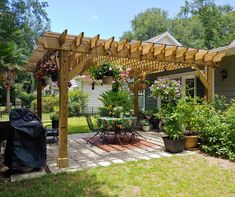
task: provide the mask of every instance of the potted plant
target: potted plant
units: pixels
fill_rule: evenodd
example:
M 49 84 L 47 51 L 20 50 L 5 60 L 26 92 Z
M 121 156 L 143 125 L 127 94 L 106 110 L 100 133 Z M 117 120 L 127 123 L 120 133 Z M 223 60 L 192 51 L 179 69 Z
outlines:
M 197 123 L 198 113 L 200 109 L 198 109 L 199 104 L 197 104 L 201 101 L 197 98 L 186 97 L 186 98 L 178 100 L 177 109 L 182 114 L 183 118 L 182 122 L 185 128 L 186 128 L 184 133 L 185 139 L 185 149 L 190 150 L 196 150 L 198 146 L 198 134 L 197 130 L 199 126 L 200 129 L 200 125 L 198 124 Z
M 119 75 L 119 71 L 114 65 L 107 63 L 103 63 L 102 65 L 98 66 L 93 66 L 88 70 L 89 74 L 93 80 L 103 80 L 103 84 L 107 84 L 111 85 L 114 79 Z
M 124 110 L 122 106 L 117 106 L 113 108 L 114 117 L 118 118 L 122 118 L 124 113 Z
M 145 118 L 148 120 L 150 120 L 152 118 L 153 112 L 152 110 L 145 110 L 144 113 Z
M 153 84 L 150 86 L 151 96 L 156 99 L 159 98 L 161 99 L 161 103 L 162 107 L 163 107 L 169 103 L 173 104 L 175 105 L 177 100 L 180 98 L 181 94 L 180 95 L 181 86 L 181 82 L 177 80 L 173 80 L 166 78 L 162 78 L 164 79 L 155 80 Z
M 148 132 L 150 131 L 150 124 L 148 120 L 143 120 L 142 125 L 143 131 Z
M 178 153 L 183 151 L 184 149 L 185 140 L 184 137 L 184 128 L 182 122 L 182 115 L 177 111 L 175 106 L 168 106 L 161 110 L 162 111 L 162 115 L 164 122 L 164 124 L 163 129 L 167 136 L 164 136 L 162 137 L 164 142 L 166 152 L 167 151 L 173 153 Z
M 185 140 L 185 149 L 188 150 L 197 150 L 198 148 L 197 149 L 198 145 L 198 133 L 197 131 L 193 131 L 186 129 L 184 134 Z
M 99 66 L 93 66 L 89 68 L 88 73 L 93 80 L 93 81 L 97 80 L 101 80 L 104 82 L 101 84 L 109 84 L 109 85 L 113 84 L 113 90 L 117 92 L 121 82 L 122 81 L 127 81 L 127 79 L 131 70 L 132 69 L 120 66 L 116 66 L 109 63 L 104 63 Z M 95 84 L 94 82 L 93 84 Z
M 50 116 L 51 121 L 52 123 L 52 127 L 53 129 L 57 129 L 59 126 L 59 117 L 58 113 L 54 112 L 56 113 L 52 113 Z
M 49 59 L 49 60 L 44 62 L 44 63 L 37 65 L 35 70 L 34 73 L 35 77 L 39 80 L 42 80 L 48 78 L 46 77 L 50 77 L 51 78 L 53 82 L 58 81 L 58 69 L 56 64 L 54 60 Z

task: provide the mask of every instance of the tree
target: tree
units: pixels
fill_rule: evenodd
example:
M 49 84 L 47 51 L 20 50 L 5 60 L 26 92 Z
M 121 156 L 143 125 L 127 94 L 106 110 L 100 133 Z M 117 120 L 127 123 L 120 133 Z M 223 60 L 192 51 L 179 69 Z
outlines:
M 0 20 L 0 38 L 1 38 L 7 41 L 13 41 L 17 44 L 19 48 L 23 48 L 25 52 L 29 55 L 33 49 L 34 43 L 37 37 L 45 31 L 49 29 L 49 20 L 46 13 L 45 8 L 48 6 L 46 2 L 40 2 L 37 0 L 1 0 L 0 5 L 0 11 L 1 15 Z
M 10 94 L 11 86 L 14 82 L 16 78 L 16 71 L 19 70 L 23 70 L 23 66 L 27 63 L 27 56 L 23 54 L 23 49 L 19 48 L 17 48 L 17 45 L 13 42 L 3 42 L 1 43 L 0 44 L 0 67 L 2 70 L 4 74 L 6 83 L 7 98 L 6 99 L 6 108 L 7 112 L 10 112 L 11 105 L 10 100 Z
M 214 2 L 214 0 L 195 0 L 191 2 L 185 0 L 185 6 L 182 7 L 180 12 L 178 16 L 182 18 L 182 20 L 188 19 L 191 20 L 195 18 L 198 20 L 202 27 L 203 35 L 204 36 L 199 39 L 203 39 L 203 44 L 205 48 L 210 49 L 224 45 L 229 44 L 235 36 L 235 25 L 233 24 L 235 19 L 235 12 L 231 6 L 229 5 L 217 6 Z
M 7 96 L 7 108 L 9 112 L 10 100 L 10 90 L 12 85 L 16 78 L 17 70 L 22 70 L 24 64 L 26 64 L 27 56 L 31 55 L 35 42 L 36 38 L 40 35 L 45 31 L 49 29 L 49 20 L 46 13 L 45 8 L 48 6 L 46 2 L 35 0 L 1 0 L 0 3 L 0 69 L 4 72 L 6 84 Z M 22 79 L 23 81 L 28 77 L 25 74 Z
M 179 18 L 172 19 L 171 24 L 170 30 L 172 34 L 182 45 L 197 48 L 205 48 L 203 36 L 204 38 L 204 32 L 203 27 L 198 18 L 197 17 L 193 17 L 189 19 L 187 18 L 183 19 L 179 19 Z
M 235 35 L 235 12 L 231 6 L 227 5 L 219 6 L 214 3 L 214 0 L 195 0 L 191 1 L 185 1 L 185 5 L 181 9 L 178 15 L 174 18 L 169 18 L 166 11 L 157 8 L 149 9 L 137 15 L 131 22 L 132 26 L 131 25 L 132 30 L 130 31 L 124 32 L 122 38 L 125 38 L 129 40 L 135 39 L 142 40 L 146 40 L 150 38 L 158 35 L 166 31 L 168 31 L 180 42 L 184 45 L 190 47 L 211 49 L 217 47 L 223 46 L 228 44 L 234 39 Z
M 136 16 L 135 17 L 131 22 L 131 25 L 132 31 L 125 32 L 122 37 L 123 38 L 130 40 L 134 39 L 139 40 L 146 40 L 152 37 L 164 32 L 168 30 L 169 24 L 170 21 L 168 17 L 168 13 L 164 10 L 162 10 L 158 8 L 154 8 L 150 9 L 145 10 L 147 11 L 142 12 Z

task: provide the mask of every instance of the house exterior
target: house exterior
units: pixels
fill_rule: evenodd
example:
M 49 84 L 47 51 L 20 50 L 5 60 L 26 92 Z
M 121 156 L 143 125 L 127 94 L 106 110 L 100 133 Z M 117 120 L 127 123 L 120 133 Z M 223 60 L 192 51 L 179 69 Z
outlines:
M 96 113 L 98 112 L 98 108 L 102 106 L 102 102 L 99 99 L 100 95 L 104 92 L 112 89 L 112 85 L 95 85 L 94 89 L 92 89 L 92 79 L 84 77 L 85 76 L 77 76 L 76 78 L 71 81 L 72 85 L 71 89 L 75 88 L 79 88 L 89 95 L 88 100 L 87 108 L 85 109 L 85 113 L 92 113 L 90 114 Z
M 221 95 L 226 96 L 227 100 L 231 100 L 231 98 L 235 98 L 235 76 L 234 78 L 235 72 L 235 39 L 231 44 L 227 46 L 214 49 L 215 50 L 226 52 L 226 56 L 223 59 L 220 66 L 213 70 L 212 80 L 213 90 L 213 95 L 218 94 L 216 95 Z M 172 71 L 167 71 L 167 66 L 164 72 L 148 75 L 147 80 L 151 81 L 162 78 L 168 78 L 173 79 L 180 80 L 182 85 L 182 96 L 190 96 L 194 97 L 196 96 L 200 97 L 204 97 L 205 90 L 203 85 L 197 75 L 196 71 L 190 68 L 186 68 Z M 156 43 L 172 45 L 183 46 L 168 32 L 164 33 L 145 41 L 149 43 Z M 156 101 L 156 100 L 150 97 L 150 91 L 148 86 L 145 92 L 145 109 L 152 109 L 156 107 L 159 108 L 160 106 L 160 100 Z

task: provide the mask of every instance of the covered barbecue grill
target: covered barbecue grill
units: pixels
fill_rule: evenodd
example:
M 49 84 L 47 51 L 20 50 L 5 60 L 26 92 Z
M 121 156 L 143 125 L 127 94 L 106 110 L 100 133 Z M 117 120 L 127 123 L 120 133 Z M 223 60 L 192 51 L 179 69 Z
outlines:
M 10 135 L 8 139 L 4 155 L 4 164 L 8 166 L 10 169 L 17 170 L 37 169 L 42 167 L 45 165 L 46 155 L 46 131 L 43 126 L 40 119 L 32 112 L 27 109 L 13 109 L 10 114 L 10 122 L 11 128 Z

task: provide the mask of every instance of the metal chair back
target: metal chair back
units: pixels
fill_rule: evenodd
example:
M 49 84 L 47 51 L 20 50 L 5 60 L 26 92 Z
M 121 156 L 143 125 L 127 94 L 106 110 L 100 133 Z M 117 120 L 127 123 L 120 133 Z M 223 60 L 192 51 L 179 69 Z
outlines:
M 84 115 L 86 116 L 86 120 L 89 128 L 91 130 L 89 131 L 94 131 L 94 127 L 92 122 L 91 119 L 90 115 L 88 114 Z

